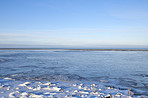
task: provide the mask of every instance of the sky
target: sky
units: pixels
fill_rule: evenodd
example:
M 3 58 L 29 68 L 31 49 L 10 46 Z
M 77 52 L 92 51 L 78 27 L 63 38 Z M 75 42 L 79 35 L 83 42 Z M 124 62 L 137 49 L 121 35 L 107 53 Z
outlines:
M 102 48 L 100 47 L 113 48 L 119 47 L 126 48 L 148 48 L 148 0 L 0 0 L 0 48 L 8 48 L 15 47 L 19 48 L 26 47 L 31 47 L 54 48 L 73 47 L 78 48 L 76 47 L 87 48 L 85 47 L 92 48 Z

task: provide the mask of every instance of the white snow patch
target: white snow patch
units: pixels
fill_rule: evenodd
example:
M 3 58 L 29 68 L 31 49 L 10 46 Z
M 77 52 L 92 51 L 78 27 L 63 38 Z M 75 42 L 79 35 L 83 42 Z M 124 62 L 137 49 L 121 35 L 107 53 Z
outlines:
M 30 82 L 26 82 L 22 84 L 19 84 L 19 86 L 28 86 L 26 85 L 31 83 Z

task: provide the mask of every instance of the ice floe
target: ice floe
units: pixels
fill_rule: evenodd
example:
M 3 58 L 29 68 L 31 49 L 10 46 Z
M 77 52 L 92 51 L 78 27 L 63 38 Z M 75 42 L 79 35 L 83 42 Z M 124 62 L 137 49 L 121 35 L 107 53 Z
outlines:
M 31 83 L 30 82 L 26 82 L 22 84 L 19 84 L 19 86 L 28 86 L 26 85 Z

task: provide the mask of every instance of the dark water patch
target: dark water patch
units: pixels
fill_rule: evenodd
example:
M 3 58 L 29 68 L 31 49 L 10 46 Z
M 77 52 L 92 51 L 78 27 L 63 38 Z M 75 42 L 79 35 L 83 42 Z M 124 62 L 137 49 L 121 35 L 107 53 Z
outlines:
M 0 66 L 1 71 L 4 67 L 5 66 Z
M 10 69 L 10 71 L 17 71 L 17 69 Z
M 47 63 L 41 62 L 38 63 L 42 65 L 43 63 L 43 65 Z
M 142 83 L 147 89 L 148 87 L 148 80 L 147 83 Z
M 102 82 L 104 81 L 105 82 L 110 78 L 108 76 L 99 76 L 99 77 L 87 77 L 88 79 L 92 81 L 102 81 Z M 105 80 L 105 81 L 104 80 Z
M 148 77 L 148 74 L 139 73 L 139 75 L 137 72 L 136 74 L 132 74 L 132 76 L 137 76 L 144 77 Z
M 62 51 L 52 51 L 55 52 L 64 52 Z
M 148 91 L 147 93 L 148 89 L 136 89 L 134 88 L 129 90 L 133 92 L 135 96 L 139 96 L 143 95 L 148 96 Z
M 56 52 L 64 52 L 62 53 L 67 52 L 90 52 L 92 51 L 88 51 L 78 50 L 80 51 L 74 50 L 67 50 L 69 51 L 65 50 L 63 51 L 53 51 Z
M 134 79 L 126 78 L 119 78 L 116 80 L 120 81 L 116 84 L 119 85 L 126 86 L 127 87 L 131 87 L 138 84 L 136 82 Z
M 2 66 L 0 67 L 4 70 L 11 70 L 13 68 Z
M 22 66 L 19 66 L 19 68 L 38 68 L 40 66 L 32 65 L 26 65 Z
M 51 70 L 60 69 L 65 69 L 65 67 L 63 66 L 56 66 L 58 67 L 54 66 L 41 66 L 41 68 L 46 69 L 53 69 Z
M 119 86 L 121 90 L 125 90 L 123 89 L 128 90 L 128 89 L 131 90 L 134 94 L 135 96 L 144 95 L 148 95 L 148 92 L 145 91 L 148 91 L 148 88 L 147 83 L 137 82 L 136 80 L 128 78 L 114 78 L 116 82 L 112 84 L 107 84 L 107 86 L 113 86 L 118 89 L 119 89 Z
M 65 74 L 68 78 L 70 80 L 87 80 L 87 78 L 80 76 L 76 74 Z

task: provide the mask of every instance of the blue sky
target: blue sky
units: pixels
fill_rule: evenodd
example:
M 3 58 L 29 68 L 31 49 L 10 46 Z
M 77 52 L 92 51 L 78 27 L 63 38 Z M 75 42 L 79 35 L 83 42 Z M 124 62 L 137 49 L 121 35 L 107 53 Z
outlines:
M 102 47 L 144 47 L 142 48 L 148 47 L 148 0 L 0 0 L 0 47 L 46 47 L 50 48 L 55 47 L 91 47 L 89 48 Z

